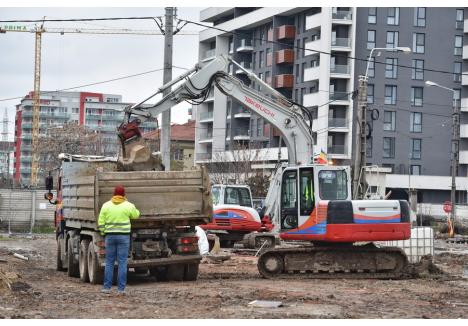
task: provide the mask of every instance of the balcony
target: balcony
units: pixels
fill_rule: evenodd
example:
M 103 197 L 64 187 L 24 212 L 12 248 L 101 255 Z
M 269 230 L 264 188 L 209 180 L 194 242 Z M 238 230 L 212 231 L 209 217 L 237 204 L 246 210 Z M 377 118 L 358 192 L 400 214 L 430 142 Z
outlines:
M 305 82 L 309 81 L 318 80 L 320 76 L 320 70 L 319 66 L 315 67 L 307 68 L 304 70 L 304 80 Z
M 328 154 L 346 154 L 345 151 L 345 145 L 329 145 L 328 148 Z
M 202 61 L 205 62 L 205 61 L 209 61 L 215 58 L 215 53 L 216 49 L 212 49 L 205 51 L 203 55 Z
M 275 76 L 274 87 L 277 88 L 292 88 L 294 84 L 294 75 L 292 74 L 281 74 L 283 75 L 279 75 Z
M 24 129 L 31 129 L 32 127 L 32 122 L 23 122 L 21 126 L 23 130 Z
M 468 59 L 468 45 L 464 45 L 463 47 L 463 51 L 462 58 L 464 59 Z
M 337 92 L 330 92 L 329 95 L 329 100 L 332 101 L 344 101 L 349 102 L 349 96 L 351 95 L 346 92 L 341 92 L 335 91 Z M 334 103 L 337 104 L 339 103 Z
M 313 93 L 305 94 L 303 97 L 303 106 L 307 107 L 316 106 L 320 104 L 321 103 L 320 99 L 319 95 L 320 96 L 319 92 L 315 92 Z
M 21 173 L 31 173 L 31 168 L 29 167 L 25 167 L 21 166 L 20 169 Z
M 236 140 L 249 140 L 250 138 L 250 132 L 248 128 L 234 128 L 233 131 L 233 139 Z
M 237 118 L 250 118 L 251 114 L 250 110 L 246 109 L 242 107 L 240 107 L 237 113 L 234 114 L 234 117 Z
M 212 153 L 196 153 L 196 160 L 198 161 L 202 161 L 211 160 L 212 158 Z
M 29 134 L 22 134 L 21 139 L 31 140 L 32 138 L 32 134 L 28 133 Z
M 103 115 L 97 114 L 88 114 L 86 115 L 85 116 L 86 120 L 101 120 L 103 119 Z
M 213 120 L 213 112 L 211 111 L 207 111 L 209 112 L 204 112 L 200 113 L 200 122 L 212 122 Z
M 340 50 L 351 50 L 351 39 L 349 38 L 334 38 L 333 40 L 332 38 L 331 44 L 332 48 L 340 48 Z
M 115 132 L 117 128 L 117 126 L 110 126 L 102 125 L 100 126 L 88 126 L 91 127 L 91 128 L 101 132 Z
M 330 69 L 330 73 L 334 75 L 340 75 L 344 77 L 349 77 L 350 73 L 350 66 L 348 65 L 342 65 L 334 64 L 336 65 L 331 65 Z M 332 76 L 335 77 L 340 77 L 338 76 Z
M 322 25 L 322 20 L 323 14 L 320 12 L 314 14 L 307 16 L 306 15 L 306 19 L 305 26 L 306 30 L 308 30 L 319 27 Z
M 462 164 L 468 164 L 468 150 L 461 150 L 459 153 L 459 163 Z
M 277 39 L 279 40 L 290 39 L 294 39 L 295 37 L 296 30 L 294 25 L 282 25 L 277 28 Z
M 249 52 L 253 51 L 252 39 L 242 39 L 241 38 L 240 43 L 236 50 L 238 52 Z
M 464 72 L 461 79 L 461 84 L 464 86 L 468 86 L 468 71 L 466 72 Z
M 22 143 L 21 147 L 21 151 L 31 151 L 32 147 L 31 145 L 23 145 Z
M 468 112 L 468 98 L 462 98 L 461 101 L 461 111 L 464 112 Z
M 332 19 L 335 20 L 342 20 L 351 21 L 352 19 L 352 11 L 348 10 L 339 10 L 337 11 L 332 13 Z
M 305 45 L 304 56 L 312 55 L 318 53 L 314 51 L 321 51 L 321 40 L 319 37 L 318 39 L 311 41 L 305 43 Z
M 32 156 L 28 155 L 30 156 L 21 156 L 20 159 L 21 162 L 31 162 L 32 158 Z
M 464 124 L 461 124 L 460 127 L 460 138 L 468 138 L 468 125 Z
M 329 121 L 328 126 L 331 128 L 348 128 L 348 120 L 345 118 L 329 118 Z
M 213 137 L 213 133 L 212 129 L 207 129 L 209 130 L 202 130 L 199 135 L 199 141 L 200 143 L 205 142 L 212 142 Z
M 276 51 L 276 64 L 290 64 L 294 63 L 294 50 L 290 49 L 282 49 L 284 50 Z
M 247 62 L 243 61 L 239 63 L 244 69 L 251 70 L 252 68 L 252 64 L 251 62 Z M 245 74 L 245 72 L 241 69 L 238 68 L 236 71 L 236 74 Z

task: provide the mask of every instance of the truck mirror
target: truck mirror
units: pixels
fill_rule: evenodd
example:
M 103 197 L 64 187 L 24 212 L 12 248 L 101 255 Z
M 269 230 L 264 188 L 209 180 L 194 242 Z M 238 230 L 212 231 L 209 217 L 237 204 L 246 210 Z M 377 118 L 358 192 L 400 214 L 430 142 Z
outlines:
M 53 177 L 50 175 L 49 175 L 45 177 L 45 185 L 46 189 L 50 192 L 53 188 Z

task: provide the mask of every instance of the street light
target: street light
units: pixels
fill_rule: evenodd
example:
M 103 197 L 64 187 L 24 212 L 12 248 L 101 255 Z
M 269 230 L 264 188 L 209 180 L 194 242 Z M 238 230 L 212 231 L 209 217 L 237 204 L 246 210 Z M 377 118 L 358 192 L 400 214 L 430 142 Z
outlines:
M 452 92 L 455 100 L 452 117 L 453 117 L 452 140 L 452 149 L 451 147 L 452 155 L 451 184 L 451 211 L 450 216 L 451 225 L 449 225 L 449 236 L 453 238 L 454 230 L 454 225 L 456 214 L 456 207 L 455 203 L 456 199 L 456 174 L 459 163 L 459 150 L 460 128 L 459 118 L 460 114 L 460 110 L 457 99 L 455 98 L 456 90 L 443 86 L 431 81 L 425 81 L 425 85 L 430 87 L 432 86 L 444 89 Z
M 357 126 L 355 130 L 355 148 L 356 152 L 355 156 L 353 174 L 353 198 L 358 200 L 358 197 L 363 197 L 365 193 L 364 186 L 365 188 L 365 170 L 361 177 L 360 173 L 362 169 L 366 164 L 366 125 L 367 121 L 366 117 L 367 105 L 367 91 L 368 73 L 372 57 L 375 51 L 399 52 L 406 53 L 412 53 L 411 48 L 407 47 L 394 47 L 392 48 L 372 48 L 368 56 L 366 70 L 364 76 L 360 75 L 359 78 L 358 116 Z M 359 194 L 359 189 L 361 189 L 362 194 Z

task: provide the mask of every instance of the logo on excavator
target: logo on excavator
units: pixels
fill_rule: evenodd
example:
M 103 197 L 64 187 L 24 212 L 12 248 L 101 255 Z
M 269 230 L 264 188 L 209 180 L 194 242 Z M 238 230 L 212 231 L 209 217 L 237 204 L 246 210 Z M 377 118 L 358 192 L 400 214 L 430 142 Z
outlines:
M 275 115 L 273 112 L 266 108 L 261 105 L 261 104 L 246 96 L 245 97 L 245 102 L 250 105 L 255 107 L 257 109 L 272 117 L 276 116 Z

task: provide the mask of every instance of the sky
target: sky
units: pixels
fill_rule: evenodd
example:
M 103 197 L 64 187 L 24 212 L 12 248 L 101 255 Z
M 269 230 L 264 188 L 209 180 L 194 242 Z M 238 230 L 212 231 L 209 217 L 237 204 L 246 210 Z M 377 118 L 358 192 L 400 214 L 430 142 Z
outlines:
M 163 52 L 164 36 L 64 34 L 43 33 L 42 41 L 41 91 L 49 91 L 78 86 L 163 68 Z M 34 80 L 34 56 L 35 40 L 34 33 L 8 32 L 0 35 L 0 119 L 7 108 L 10 122 L 9 141 L 14 139 L 14 127 L 15 105 L 20 103 L 20 99 L 9 100 L 5 99 L 25 96 L 28 92 L 33 90 Z M 51 19 L 84 18 L 164 16 L 165 12 L 164 7 L 138 8 L 83 8 L 0 8 L 0 20 L 19 19 L 41 19 L 45 16 Z M 159 71 L 144 75 L 92 86 L 80 88 L 72 91 L 81 91 L 120 94 L 124 102 L 137 102 L 144 99 L 153 93 L 163 84 L 162 80 L 163 72 Z M 173 66 L 192 68 L 198 60 L 198 32 L 203 28 L 189 23 L 174 37 L 173 54 Z M 155 22 L 147 20 L 123 20 L 125 21 L 67 22 L 46 23 L 45 27 L 72 27 L 89 29 L 110 28 L 124 28 L 160 31 Z M 187 122 L 189 103 L 182 103 L 172 110 L 172 123 L 182 123 Z M 201 8 L 178 8 L 178 18 L 198 21 Z M 173 68 L 173 78 L 183 73 L 183 69 Z M 30 23 L 8 23 L 16 25 L 26 25 L 28 29 L 35 26 Z M 181 35 L 184 33 L 193 35 Z

